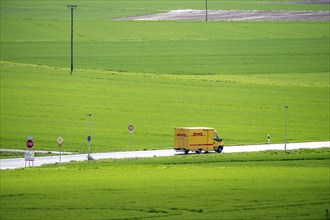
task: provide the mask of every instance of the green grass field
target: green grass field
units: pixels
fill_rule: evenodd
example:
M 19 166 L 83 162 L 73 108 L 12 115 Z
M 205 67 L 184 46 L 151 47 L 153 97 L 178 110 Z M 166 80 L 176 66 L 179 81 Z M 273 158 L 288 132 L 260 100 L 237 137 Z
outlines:
M 299 150 L 286 153 L 282 151 L 273 151 L 260 153 L 191 155 L 166 158 L 156 158 L 132 160 L 121 160 L 85 162 L 46 166 L 39 168 L 1 171 L 1 219 L 94 219 L 300 219 L 325 219 L 326 209 L 329 209 L 329 148 L 314 150 Z
M 87 152 L 88 113 L 92 113 L 92 152 L 131 150 L 127 125 L 134 124 L 133 150 L 172 148 L 173 128 L 181 126 L 204 126 L 215 127 L 223 138 L 226 145 L 265 143 L 270 133 L 272 143 L 282 142 L 284 137 L 284 105 L 289 105 L 287 139 L 292 142 L 330 140 L 329 133 L 329 22 L 180 22 L 113 21 L 114 18 L 163 12 L 174 9 L 203 9 L 206 1 L 188 0 L 74 1 L 79 6 L 75 13 L 75 72 L 70 76 L 70 12 L 66 7 L 67 1 L 36 0 L 32 1 L 0 0 L 0 51 L 1 97 L 0 148 L 25 149 L 26 136 L 34 136 L 35 150 L 58 150 L 56 139 L 60 136 L 64 137 L 63 151 Z M 112 160 L 71 163 L 16 170 L 1 170 L 0 220 L 37 219 L 239 219 L 327 219 L 325 209 L 330 210 L 329 184 L 329 152 L 327 148 L 318 150 L 278 151 L 237 154 L 210 154 L 129 160 Z M 287 1 L 242 0 L 238 1 L 208 0 L 209 9 L 274 10 L 329 10 L 329 4 L 297 4 Z
M 283 103 L 289 103 L 289 122 L 288 137 L 290 141 L 305 141 L 327 139 L 328 135 L 327 89 L 327 74 L 305 74 L 306 78 L 298 81 L 293 80 L 299 78 L 300 74 L 291 74 L 291 80 L 284 74 L 276 74 L 258 77 L 254 76 L 230 76 L 226 75 L 206 76 L 186 76 L 142 74 L 113 74 L 108 72 L 77 70 L 72 77 L 64 70 L 54 68 L 35 66 L 27 66 L 7 63 L 2 65 L 2 70 L 8 74 L 2 74 L 2 89 L 7 93 L 2 98 L 2 147 L 24 148 L 25 134 L 34 134 L 36 149 L 56 149 L 56 138 L 61 135 L 65 140 L 63 150 L 84 152 L 86 150 L 87 118 L 85 114 L 89 112 L 93 112 L 92 133 L 93 138 L 92 147 L 93 151 L 108 151 L 129 149 L 129 137 L 126 126 L 131 123 L 135 125 L 135 131 L 133 135 L 134 148 L 140 149 L 149 148 L 166 148 L 171 147 L 172 143 L 173 128 L 179 126 L 207 125 L 219 128 L 226 144 L 257 143 L 265 142 L 269 132 L 274 142 L 280 142 L 283 138 L 284 114 Z M 314 87 L 309 81 L 316 75 L 320 81 Z
M 114 21 L 110 18 L 160 12 L 180 8 L 204 8 L 204 3 L 197 1 L 92 1 L 77 1 L 78 8 L 75 12 L 75 70 L 72 76 L 69 72 L 70 58 L 70 14 L 64 1 L 1 1 L 1 148 L 14 148 L 23 149 L 27 135 L 34 136 L 35 150 L 57 150 L 56 138 L 61 135 L 64 139 L 63 151 L 86 152 L 88 125 L 86 114 L 92 112 L 92 152 L 126 150 L 131 149 L 127 126 L 132 123 L 135 127 L 133 138 L 133 148 L 138 150 L 171 148 L 173 143 L 173 128 L 180 126 L 208 126 L 217 128 L 227 145 L 265 143 L 269 133 L 273 143 L 283 142 L 284 133 L 284 104 L 289 105 L 288 130 L 288 142 L 329 140 L 329 22 L 173 22 Z M 243 9 L 302 10 L 328 10 L 326 5 L 298 4 L 262 4 L 258 1 L 238 1 L 234 3 L 225 1 L 210 1 L 210 9 Z

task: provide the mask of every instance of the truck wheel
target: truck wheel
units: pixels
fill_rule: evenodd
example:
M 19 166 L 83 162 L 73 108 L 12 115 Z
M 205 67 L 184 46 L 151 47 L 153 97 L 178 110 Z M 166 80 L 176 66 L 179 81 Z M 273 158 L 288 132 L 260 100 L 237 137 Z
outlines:
M 189 150 L 185 150 L 185 154 L 188 154 Z
M 202 153 L 201 152 L 201 150 L 194 151 L 198 154 Z
M 223 149 L 223 146 L 218 146 L 218 151 L 216 152 L 221 153 Z

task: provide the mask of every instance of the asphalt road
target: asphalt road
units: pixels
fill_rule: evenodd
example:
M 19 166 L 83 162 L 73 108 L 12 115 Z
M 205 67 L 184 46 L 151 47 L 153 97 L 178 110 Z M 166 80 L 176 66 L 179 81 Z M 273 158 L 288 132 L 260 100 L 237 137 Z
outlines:
M 116 152 L 102 153 L 92 153 L 91 156 L 94 160 L 105 159 L 113 159 L 134 158 L 157 157 L 172 156 L 180 154 L 184 154 L 181 152 L 177 152 L 172 149 L 166 150 L 159 150 L 137 151 Z M 25 158 L 0 159 L 0 166 L 1 170 L 8 169 L 14 169 L 23 168 L 30 165 L 35 167 L 40 166 L 44 164 L 48 164 L 59 163 L 59 156 L 46 156 L 42 157 L 35 157 L 33 162 L 25 162 Z M 222 153 L 246 152 L 250 152 L 272 150 L 284 150 L 284 144 L 269 144 L 264 145 L 253 145 L 235 146 L 225 147 Z M 326 147 L 330 148 L 330 141 L 325 141 L 321 142 L 316 142 L 294 143 L 287 143 L 287 150 L 293 150 L 303 148 L 319 148 Z M 87 154 L 78 154 L 74 155 L 61 155 L 61 162 L 64 163 L 76 161 L 83 161 L 87 160 Z

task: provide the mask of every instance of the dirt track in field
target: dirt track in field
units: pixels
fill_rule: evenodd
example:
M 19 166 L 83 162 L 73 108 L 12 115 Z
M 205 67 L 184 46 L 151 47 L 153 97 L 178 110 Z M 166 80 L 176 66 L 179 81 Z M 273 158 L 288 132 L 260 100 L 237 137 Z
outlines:
M 207 15 L 207 20 L 214 21 L 330 21 L 330 11 L 274 11 L 244 10 L 208 10 Z M 165 20 L 206 20 L 206 10 L 200 10 L 184 9 L 182 10 L 173 10 L 163 13 L 132 17 L 120 18 L 115 20 Z

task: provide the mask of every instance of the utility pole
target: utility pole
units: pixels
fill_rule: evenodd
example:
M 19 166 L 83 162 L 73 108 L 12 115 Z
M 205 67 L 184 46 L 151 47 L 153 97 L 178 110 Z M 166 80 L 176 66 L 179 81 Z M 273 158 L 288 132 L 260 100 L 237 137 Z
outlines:
M 284 105 L 283 107 L 285 108 L 285 121 L 284 136 L 284 148 L 286 152 L 287 136 L 286 138 L 287 126 L 287 120 L 288 122 L 287 117 L 288 119 L 287 115 L 288 116 L 287 112 L 288 114 L 288 105 Z
M 72 75 L 73 71 L 73 10 L 77 8 L 77 5 L 67 5 L 67 6 L 71 11 L 71 67 L 70 72 Z
M 206 10 L 205 17 L 205 21 L 208 21 L 208 0 L 204 0 L 207 2 L 205 2 Z

